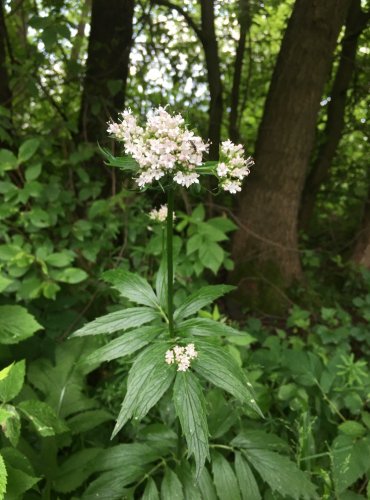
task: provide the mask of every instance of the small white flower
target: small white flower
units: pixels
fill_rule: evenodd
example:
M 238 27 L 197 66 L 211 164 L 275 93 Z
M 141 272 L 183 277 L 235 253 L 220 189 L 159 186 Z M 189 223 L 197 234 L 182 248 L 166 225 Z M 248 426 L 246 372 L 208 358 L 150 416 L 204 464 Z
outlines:
M 195 347 L 193 343 L 186 345 L 185 351 L 186 355 L 191 359 L 193 359 L 197 357 L 198 355 L 197 350 L 196 352 Z
M 241 191 L 241 187 L 240 182 L 236 181 L 227 181 L 221 185 L 222 189 L 229 192 L 233 194 L 237 194 L 236 193 Z
M 167 220 L 168 214 L 168 209 L 166 204 L 164 204 L 158 209 L 152 209 L 149 213 L 149 218 L 154 221 L 157 222 L 164 222 Z M 175 215 L 173 213 L 173 219 L 175 219 Z
M 195 173 L 196 172 L 193 173 L 185 174 L 180 171 L 179 173 L 178 171 L 174 177 L 174 181 L 180 185 L 188 187 L 193 184 L 195 183 L 199 183 L 199 174 Z
M 167 352 L 166 350 L 165 359 L 166 363 L 169 364 L 169 365 L 174 363 L 175 362 L 174 353 L 172 350 L 168 350 Z
M 226 176 L 229 170 L 228 166 L 225 163 L 221 162 L 223 163 L 219 163 L 217 167 L 217 173 L 219 177 L 223 177 Z
M 177 371 L 181 371 L 183 372 L 187 371 L 190 366 L 190 359 L 188 356 L 184 355 L 182 355 L 179 360 L 178 364 L 178 368 Z

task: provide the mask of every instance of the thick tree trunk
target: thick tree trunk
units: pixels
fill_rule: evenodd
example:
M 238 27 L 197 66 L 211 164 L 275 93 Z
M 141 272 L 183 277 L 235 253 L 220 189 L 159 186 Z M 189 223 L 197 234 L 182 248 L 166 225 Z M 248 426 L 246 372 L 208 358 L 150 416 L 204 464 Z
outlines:
M 357 236 L 356 241 L 353 252 L 352 259 L 356 263 L 366 267 L 368 269 L 370 269 L 370 190 L 369 188 L 368 198 L 365 204 L 364 209 L 362 222 L 361 229 Z
M 233 255 L 236 263 L 235 280 L 240 282 L 240 276 L 244 277 L 239 289 L 246 297 L 258 284 L 258 280 L 251 287 L 249 277 L 271 281 L 275 287 L 288 285 L 296 278 L 301 278 L 301 268 L 298 250 L 297 225 L 299 204 L 314 139 L 317 116 L 324 85 L 328 76 L 338 35 L 346 15 L 350 0 L 296 0 L 284 37 L 271 82 L 258 135 L 255 154 L 256 163 L 241 199 L 240 218 L 247 230 L 237 232 L 233 245 Z
M 301 206 L 300 221 L 301 228 L 307 230 L 309 226 L 315 205 L 317 194 L 322 184 L 328 177 L 332 161 L 341 138 L 344 122 L 345 109 L 347 93 L 349 87 L 352 79 L 355 67 L 355 60 L 359 36 L 366 27 L 369 14 L 365 14 L 361 9 L 361 0 L 352 0 L 347 18 L 345 35 L 342 44 L 342 49 L 339 63 L 332 89 L 330 95 L 331 99 L 328 106 L 327 122 L 325 128 L 322 141 L 318 151 L 317 158 L 307 178 L 304 189 Z
M 214 7 L 214 0 L 201 0 L 201 30 L 202 34 L 201 41 L 204 49 L 207 71 L 207 75 L 210 95 L 209 122 L 208 137 L 211 142 L 209 153 L 210 160 L 214 160 L 218 159 L 221 134 L 222 117 L 223 113 L 223 93 L 220 69 L 220 64 L 218 50 L 218 45 L 215 30 Z
M 236 50 L 234 65 L 233 81 L 231 93 L 229 123 L 229 138 L 235 143 L 240 142 L 239 117 L 240 93 L 241 78 L 242 73 L 246 40 L 247 35 L 250 25 L 250 9 L 249 0 L 240 0 L 240 11 L 239 18 L 240 34 Z
M 88 54 L 80 114 L 79 125 L 79 134 L 86 141 L 104 140 L 106 136 L 106 123 L 111 117 L 116 118 L 117 113 L 123 109 L 124 105 L 126 84 L 129 67 L 129 57 L 132 41 L 134 0 L 92 0 L 91 28 L 88 49 Z

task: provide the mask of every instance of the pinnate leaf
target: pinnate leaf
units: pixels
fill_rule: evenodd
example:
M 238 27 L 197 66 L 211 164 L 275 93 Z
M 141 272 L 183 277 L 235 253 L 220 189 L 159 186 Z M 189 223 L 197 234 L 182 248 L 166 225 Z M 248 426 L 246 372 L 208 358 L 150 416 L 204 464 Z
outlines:
M 242 498 L 242 500 L 261 500 L 261 496 L 259 490 L 256 480 L 247 462 L 243 458 L 240 452 L 236 452 L 235 457 L 235 469 L 238 482 Z
M 142 498 L 142 500 L 159 500 L 159 493 L 156 485 L 153 479 L 150 477 L 147 482 Z
M 177 321 L 181 320 L 196 313 L 205 306 L 211 303 L 218 298 L 236 288 L 229 285 L 211 285 L 202 288 L 199 290 L 191 294 L 175 312 L 174 315 L 174 319 Z
M 188 455 L 194 455 L 196 466 L 196 476 L 198 477 L 204 466 L 206 458 L 209 458 L 208 433 L 205 399 L 200 384 L 191 371 L 186 372 L 178 372 L 175 380 L 173 398 L 176 412 L 180 421 L 183 432 L 185 436 L 188 448 Z
M 66 425 L 61 419 L 59 419 L 54 411 L 47 403 L 37 400 L 30 400 L 28 401 L 22 401 L 18 406 L 19 409 L 26 418 L 32 423 L 39 434 L 44 437 L 51 436 L 68 431 L 68 427 Z
M 177 475 L 173 470 L 167 468 L 162 482 L 161 489 L 161 500 L 184 500 L 184 496 L 183 492 L 182 485 Z
M 138 275 L 122 269 L 117 269 L 113 270 L 109 270 L 103 274 L 103 278 L 108 282 L 113 285 L 113 288 L 117 290 L 122 296 L 127 298 L 133 302 L 154 308 L 158 308 L 158 301 L 156 295 L 147 281 Z
M 217 493 L 220 500 L 241 500 L 237 479 L 233 470 L 231 466 L 227 460 L 222 455 L 218 453 L 214 453 L 212 456 L 212 466 L 213 478 Z
M 21 306 L 15 305 L 5 305 L 0 307 L 0 344 L 15 344 L 33 335 L 37 331 L 43 328 L 26 309 Z

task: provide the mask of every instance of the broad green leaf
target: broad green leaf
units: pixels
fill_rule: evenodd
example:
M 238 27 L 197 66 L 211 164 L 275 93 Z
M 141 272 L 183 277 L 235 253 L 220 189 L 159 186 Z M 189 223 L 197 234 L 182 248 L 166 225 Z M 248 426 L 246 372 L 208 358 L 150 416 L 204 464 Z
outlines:
M 57 281 L 70 284 L 76 284 L 81 282 L 88 278 L 88 274 L 84 270 L 77 268 L 70 267 L 57 271 L 53 271 L 52 277 Z
M 92 364 L 101 363 L 105 361 L 108 361 L 129 355 L 140 349 L 152 341 L 163 331 L 163 327 L 153 326 L 147 326 L 128 332 L 117 338 L 93 352 L 85 359 L 81 360 L 83 364 Z
M 252 448 L 267 449 L 280 452 L 285 451 L 289 451 L 289 445 L 282 439 L 274 434 L 268 433 L 261 430 L 242 430 L 231 442 L 232 446 L 239 448 L 245 448 L 247 449 Z
M 245 334 L 229 326 L 214 320 L 206 318 L 192 318 L 182 322 L 177 325 L 177 330 L 184 336 L 198 336 L 207 337 L 224 336 L 226 337 L 231 336 L 235 337 L 238 336 L 243 337 Z
M 56 476 L 53 482 L 53 488 L 60 493 L 69 493 L 71 492 L 83 484 L 93 472 L 93 466 L 94 460 L 101 451 L 101 448 L 87 448 L 81 450 L 70 456 L 60 465 L 58 467 Z
M 222 455 L 218 453 L 214 453 L 212 456 L 212 464 L 213 480 L 216 488 L 217 494 L 220 500 L 241 500 L 237 479 L 233 470 L 231 466 L 227 460 Z
M 32 165 L 28 166 L 25 172 L 25 176 L 27 183 L 36 179 L 40 176 L 42 169 L 42 163 L 39 162 Z
M 0 293 L 4 291 L 13 281 L 0 275 Z
M 28 401 L 22 401 L 18 406 L 18 408 L 23 414 L 33 425 L 39 434 L 44 437 L 51 436 L 68 431 L 68 428 L 64 422 L 60 419 L 59 419 L 54 411 L 47 403 L 36 400 L 30 400 Z
M 69 265 L 74 259 L 74 257 L 72 253 L 68 252 L 58 252 L 47 255 L 45 259 L 45 262 L 51 266 L 56 267 L 65 267 Z
M 341 493 L 366 473 L 370 468 L 370 437 L 355 440 L 350 437 L 351 436 L 341 435 L 334 440 L 332 448 L 333 466 L 333 476 L 336 492 Z
M 43 328 L 26 309 L 21 306 L 15 305 L 5 305 L 0 307 L 0 344 L 15 344 L 33 335 L 37 331 Z
M 203 500 L 203 499 L 195 473 L 193 469 L 187 461 L 182 461 L 180 465 L 176 468 L 176 472 L 182 484 L 184 495 L 185 500 Z
M 211 285 L 202 288 L 189 296 L 179 308 L 175 311 L 174 318 L 177 322 L 189 316 L 194 314 L 207 305 L 211 303 L 218 298 L 222 296 L 235 288 L 235 287 L 228 285 Z
M 167 443 L 162 443 L 162 448 L 158 448 L 144 443 L 136 443 L 128 443 L 112 446 L 102 451 L 95 459 L 93 468 L 94 472 L 102 472 L 114 469 L 122 470 L 130 466 L 141 468 L 158 460 L 161 456 L 166 455 L 168 451 L 166 447 Z
M 0 409 L 0 427 L 4 433 L 4 434 L 9 440 L 11 444 L 15 447 L 18 445 L 20 435 L 21 427 L 20 417 L 15 407 L 4 403 Z
M 242 498 L 242 500 L 261 500 L 261 496 L 259 490 L 256 480 L 247 462 L 243 458 L 240 452 L 235 452 L 235 469 L 238 482 Z
M 199 353 L 197 358 L 192 365 L 197 372 L 207 380 L 216 386 L 228 392 L 243 403 L 245 403 L 255 411 L 262 416 L 261 412 L 255 400 L 252 390 L 252 386 L 246 379 L 244 372 L 238 365 L 235 360 L 225 349 L 208 342 L 197 340 L 196 345 Z
M 11 370 L 14 365 L 14 361 L 13 363 L 9 365 L 1 370 L 0 371 L 0 381 L 1 381 L 6 378 L 9 374 Z
M 173 397 L 176 412 L 181 424 L 182 430 L 185 436 L 188 448 L 188 456 L 194 455 L 196 466 L 196 475 L 198 478 L 204 466 L 207 457 L 209 460 L 208 431 L 205 401 L 201 387 L 198 381 L 191 371 L 186 372 L 177 372 L 174 388 Z
M 38 148 L 40 143 L 39 139 L 35 138 L 26 140 L 21 146 L 20 146 L 18 154 L 18 163 L 22 163 L 27 161 L 34 155 Z
M 5 465 L 3 458 L 0 453 L 0 500 L 3 500 L 6 491 L 7 479 L 7 473 Z
M 366 428 L 359 422 L 351 420 L 347 420 L 338 426 L 338 430 L 342 433 L 352 437 L 354 438 L 361 437 L 366 433 Z
M 117 290 L 122 296 L 128 298 L 130 301 L 153 308 L 157 309 L 159 305 L 156 295 L 147 281 L 140 276 L 122 269 L 109 270 L 103 274 L 103 278 L 108 282 L 113 285 L 113 288 Z
M 159 493 L 156 485 L 154 481 L 151 477 L 149 477 L 143 494 L 142 496 L 142 500 L 159 500 Z
M 158 312 L 146 307 L 136 307 L 117 311 L 98 318 L 84 326 L 72 334 L 72 337 L 90 335 L 94 335 L 106 333 L 107 334 L 122 330 L 127 330 L 131 328 L 137 327 L 159 318 Z
M 0 173 L 2 173 L 6 171 L 14 169 L 17 167 L 18 163 L 16 156 L 10 151 L 6 149 L 0 149 Z
M 0 401 L 4 403 L 10 401 L 16 397 L 22 389 L 24 381 L 25 373 L 25 362 L 26 361 L 22 360 L 18 362 L 10 365 L 10 369 L 6 377 L 0 380 Z
M 217 273 L 223 261 L 224 257 L 224 252 L 222 248 L 218 243 L 212 242 L 208 242 L 202 246 L 199 251 L 199 258 L 201 263 L 207 268 L 212 270 L 214 274 L 218 274 Z
M 119 471 L 115 470 L 103 473 L 98 478 L 91 482 L 86 490 L 81 497 L 81 500 L 95 500 L 98 498 L 109 500 L 121 500 L 128 497 L 126 496 L 127 491 L 126 487 L 130 484 L 135 482 L 144 476 L 147 470 L 134 466 L 128 466 Z
M 3 448 L 1 452 L 4 460 L 8 475 L 7 480 L 7 487 L 5 499 L 14 500 L 21 498 L 23 498 L 23 493 L 33 487 L 41 478 L 36 477 L 28 460 L 24 455 L 14 448 Z
M 165 473 L 161 486 L 161 500 L 184 500 L 184 496 L 182 486 L 180 481 L 178 477 L 174 471 L 167 467 Z
M 165 311 L 167 308 L 167 286 L 168 288 L 167 279 L 167 271 L 166 254 L 164 254 L 158 271 L 156 276 L 155 285 L 157 298 L 160 305 Z
M 161 398 L 168 389 L 172 382 L 175 374 L 175 367 L 165 363 L 165 353 L 168 348 L 167 344 L 160 343 L 152 345 L 145 349 L 136 359 L 129 373 L 127 388 L 127 392 L 120 411 L 114 431 L 112 436 L 116 435 L 129 419 L 132 417 L 136 420 L 141 420 L 147 413 Z
M 200 475 L 198 482 L 199 488 L 201 492 L 202 498 L 202 500 L 217 500 L 217 496 L 214 484 L 211 477 L 209 472 L 208 472 L 207 468 L 203 468 L 203 470 L 201 474 Z
M 95 428 L 103 423 L 113 420 L 113 416 L 105 410 L 99 409 L 95 410 L 88 410 L 73 416 L 67 420 L 67 424 L 73 435 L 74 434 L 80 434 L 88 431 Z
M 258 448 L 250 448 L 242 451 L 249 463 L 259 474 L 264 481 L 269 485 L 272 490 L 277 492 L 284 496 L 289 496 L 296 500 L 303 498 L 307 500 L 312 499 L 317 499 L 316 488 L 305 473 L 300 470 L 297 465 L 286 457 L 270 450 Z
M 138 164 L 133 158 L 129 156 L 121 157 L 117 157 L 113 156 L 111 152 L 106 148 L 104 148 L 99 145 L 99 149 L 103 156 L 105 157 L 106 161 L 105 163 L 110 166 L 120 167 L 119 168 L 125 171 L 136 171 L 138 168 Z

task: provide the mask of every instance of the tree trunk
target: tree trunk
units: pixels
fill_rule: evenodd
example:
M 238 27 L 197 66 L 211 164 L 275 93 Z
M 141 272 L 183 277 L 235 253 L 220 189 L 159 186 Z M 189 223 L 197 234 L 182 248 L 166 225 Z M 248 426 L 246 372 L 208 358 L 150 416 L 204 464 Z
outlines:
M 299 206 L 315 134 L 315 128 L 322 92 L 329 72 L 337 39 L 351 0 L 296 0 L 283 40 L 272 78 L 259 130 L 255 153 L 256 165 L 248 179 L 247 186 L 241 198 L 240 218 L 246 229 L 237 233 L 233 243 L 233 254 L 236 264 L 236 270 L 233 276 L 234 281 L 239 281 L 241 294 L 247 297 L 253 289 L 259 294 L 258 286 L 261 280 L 272 284 L 272 288 L 286 287 L 302 274 L 298 249 L 297 223 Z
M 201 41 L 204 49 L 207 71 L 207 75 L 210 95 L 209 122 L 208 137 L 211 142 L 209 153 L 210 160 L 217 160 L 219 153 L 219 147 L 221 136 L 221 130 L 223 110 L 223 93 L 220 69 L 220 64 L 218 50 L 218 45 L 215 30 L 214 7 L 214 0 L 201 0 L 201 30 L 202 34 Z
M 239 118 L 240 92 L 240 88 L 243 65 L 244 56 L 247 33 L 250 27 L 250 12 L 249 0 L 240 0 L 240 11 L 239 18 L 240 34 L 237 46 L 234 64 L 233 82 L 232 84 L 230 108 L 229 121 L 229 137 L 234 143 L 238 143 L 240 141 Z
M 4 130 L 0 137 L 0 148 L 5 147 L 10 140 L 7 129 L 11 127 L 12 97 L 12 93 L 10 88 L 9 77 L 7 66 L 7 49 L 6 51 L 7 39 L 6 28 L 4 16 L 4 4 L 3 0 L 0 0 L 0 106 L 7 109 L 9 113 L 9 117 L 1 124 Z
M 363 217 L 362 222 L 361 229 L 357 236 L 356 241 L 353 252 L 352 259 L 356 263 L 366 267 L 368 269 L 370 269 L 370 188 L 369 190 L 368 197 L 364 207 Z
M 91 28 L 88 49 L 88 54 L 79 122 L 79 134 L 84 140 L 94 142 L 98 140 L 104 140 L 106 136 L 107 121 L 112 117 L 116 118 L 117 113 L 123 110 L 125 98 L 126 81 L 128 76 L 130 47 L 132 43 L 134 0 L 92 0 Z
M 332 89 L 330 95 L 331 99 L 328 106 L 327 122 L 325 128 L 323 139 L 318 151 L 317 158 L 307 178 L 304 188 L 301 206 L 300 221 L 300 225 L 302 229 L 307 230 L 311 220 L 318 192 L 322 184 L 328 177 L 332 161 L 341 138 L 344 122 L 345 109 L 347 93 L 349 87 L 352 79 L 355 67 L 355 61 L 358 42 L 359 37 L 366 26 L 369 15 L 364 13 L 361 9 L 361 0 L 352 0 L 347 18 L 345 35 L 342 44 L 342 49 L 339 63 Z

